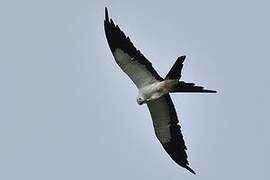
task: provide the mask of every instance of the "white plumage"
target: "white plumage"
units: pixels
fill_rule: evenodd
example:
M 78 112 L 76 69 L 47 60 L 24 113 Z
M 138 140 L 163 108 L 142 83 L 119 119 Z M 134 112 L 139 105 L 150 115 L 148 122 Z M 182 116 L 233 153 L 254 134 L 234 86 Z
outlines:
M 181 131 L 177 115 L 172 101 L 170 97 L 169 93 L 174 92 L 214 92 L 216 91 L 206 90 L 201 86 L 197 86 L 193 83 L 187 83 L 178 80 L 181 78 L 181 70 L 183 66 L 184 56 L 179 57 L 167 75 L 165 79 L 161 78 L 154 68 L 152 66 L 151 62 L 146 59 L 134 46 L 128 37 L 121 31 L 119 27 L 115 25 L 108 15 L 107 9 L 105 9 L 105 16 L 104 27 L 107 40 L 116 62 L 120 67 L 130 78 L 134 83 L 138 89 L 137 103 L 141 105 L 145 103 L 148 107 L 151 115 L 156 136 L 166 151 L 175 162 L 186 169 L 195 174 L 195 172 L 190 168 L 187 160 L 186 147 Z

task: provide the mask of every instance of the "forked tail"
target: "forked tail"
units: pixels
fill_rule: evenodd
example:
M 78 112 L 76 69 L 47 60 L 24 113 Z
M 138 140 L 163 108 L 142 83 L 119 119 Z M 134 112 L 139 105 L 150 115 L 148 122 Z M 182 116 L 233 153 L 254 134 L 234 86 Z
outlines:
M 205 89 L 201 86 L 197 86 L 193 83 L 187 83 L 183 81 L 179 81 L 181 77 L 182 67 L 183 69 L 183 63 L 185 59 L 185 56 L 182 56 L 178 58 L 168 73 L 165 78 L 165 82 L 167 80 L 176 80 L 176 83 L 175 81 L 173 82 L 172 83 L 169 89 L 171 90 L 169 92 L 182 92 L 199 93 L 215 93 L 217 92 L 213 90 L 209 90 Z
M 197 86 L 193 83 L 187 83 L 183 81 L 178 81 L 178 83 L 173 86 L 170 91 L 172 93 L 179 92 L 196 93 L 216 93 L 216 91 L 212 90 L 208 90 L 201 86 Z
M 184 61 L 186 56 L 180 56 L 182 57 L 178 57 L 178 58 L 168 73 L 165 78 L 166 79 L 180 79 L 181 77 L 181 72 L 183 67 L 183 63 Z

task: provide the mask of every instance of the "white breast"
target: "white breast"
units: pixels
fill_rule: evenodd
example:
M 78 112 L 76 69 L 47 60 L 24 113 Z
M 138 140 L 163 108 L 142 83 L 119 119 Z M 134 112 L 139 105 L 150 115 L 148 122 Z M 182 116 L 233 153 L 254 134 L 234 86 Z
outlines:
M 139 96 L 142 97 L 147 100 L 153 100 L 158 98 L 165 94 L 164 90 L 162 86 L 162 82 L 155 82 L 153 83 L 148 85 L 143 87 L 144 88 L 139 89 Z

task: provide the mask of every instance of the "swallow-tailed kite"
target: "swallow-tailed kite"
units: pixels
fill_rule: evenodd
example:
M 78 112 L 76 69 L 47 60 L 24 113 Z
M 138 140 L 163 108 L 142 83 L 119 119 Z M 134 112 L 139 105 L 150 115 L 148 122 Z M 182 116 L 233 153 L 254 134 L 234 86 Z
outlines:
M 169 93 L 174 92 L 185 92 L 214 93 L 217 91 L 207 90 L 200 86 L 197 86 L 193 83 L 187 83 L 183 81 L 180 81 L 181 76 L 181 72 L 185 58 L 185 55 L 178 58 L 164 79 L 160 76 L 152 66 L 151 62 L 147 60 L 141 52 L 135 48 L 133 44 L 127 36 L 122 32 L 118 26 L 114 24 L 113 20 L 109 18 L 107 8 L 105 8 L 105 17 L 104 24 L 105 32 L 108 43 L 116 62 L 124 72 L 128 75 L 138 88 L 137 104 L 141 105 L 145 103 L 148 107 L 152 118 L 155 134 L 165 150 L 176 163 L 186 169 L 195 174 L 195 172 L 190 168 L 188 163 L 185 143 L 181 131 L 176 111 L 173 103 L 170 97 Z

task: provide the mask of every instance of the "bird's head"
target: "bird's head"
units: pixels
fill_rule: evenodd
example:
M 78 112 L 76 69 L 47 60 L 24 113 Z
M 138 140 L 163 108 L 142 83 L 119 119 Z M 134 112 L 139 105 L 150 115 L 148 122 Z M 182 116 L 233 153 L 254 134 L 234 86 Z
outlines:
M 138 104 L 141 105 L 147 102 L 145 100 L 143 97 L 137 97 L 137 99 L 136 99 Z

